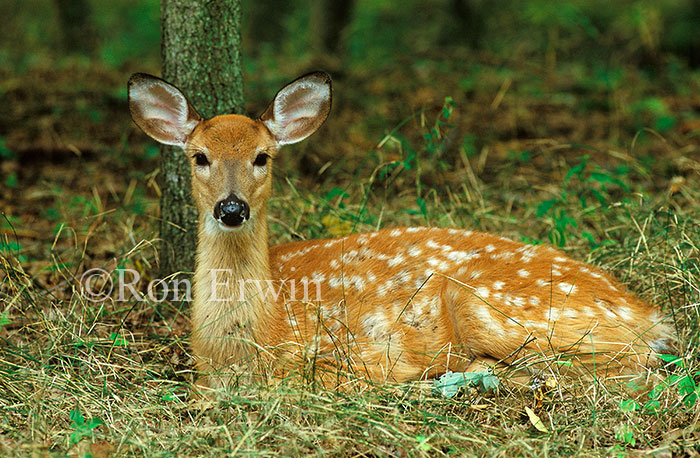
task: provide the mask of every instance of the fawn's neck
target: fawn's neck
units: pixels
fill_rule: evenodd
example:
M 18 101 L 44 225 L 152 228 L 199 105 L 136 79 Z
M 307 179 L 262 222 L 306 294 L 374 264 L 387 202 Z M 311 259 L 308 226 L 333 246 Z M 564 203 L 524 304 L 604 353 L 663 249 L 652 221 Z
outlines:
M 199 228 L 199 239 L 197 249 L 197 267 L 195 275 L 196 288 L 195 292 L 196 306 L 206 314 L 202 319 L 225 332 L 230 332 L 235 328 L 244 328 L 253 340 L 258 334 L 259 329 L 264 328 L 266 319 L 270 319 L 274 309 L 274 305 L 265 294 L 261 294 L 260 285 L 265 287 L 271 278 L 269 258 L 266 212 L 264 206 L 241 229 L 234 231 L 221 231 L 210 217 L 200 217 Z

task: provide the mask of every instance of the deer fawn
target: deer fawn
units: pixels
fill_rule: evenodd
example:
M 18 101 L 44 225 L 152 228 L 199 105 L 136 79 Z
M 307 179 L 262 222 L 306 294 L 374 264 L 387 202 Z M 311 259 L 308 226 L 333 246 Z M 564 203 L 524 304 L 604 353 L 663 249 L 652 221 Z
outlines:
M 199 213 L 199 235 L 192 320 L 192 345 L 201 384 L 217 387 L 228 384 L 236 373 L 251 371 L 253 357 L 284 373 L 303 363 L 337 368 L 374 381 L 409 381 L 453 371 L 471 371 L 497 362 L 506 366 L 530 358 L 543 364 L 566 357 L 571 365 L 603 375 L 633 372 L 654 362 L 655 352 L 664 349 L 674 338 L 673 331 L 657 310 L 625 290 L 622 285 L 594 267 L 575 261 L 549 247 L 525 245 L 497 236 L 465 230 L 418 227 L 396 228 L 332 239 L 301 241 L 268 248 L 267 203 L 271 192 L 272 166 L 280 146 L 304 140 L 323 124 L 331 108 L 331 83 L 328 75 L 319 71 L 301 77 L 282 88 L 259 120 L 233 114 L 203 120 L 175 86 L 148 74 L 133 74 L 128 83 L 130 112 L 136 125 L 160 143 L 181 147 L 192 162 L 192 191 Z

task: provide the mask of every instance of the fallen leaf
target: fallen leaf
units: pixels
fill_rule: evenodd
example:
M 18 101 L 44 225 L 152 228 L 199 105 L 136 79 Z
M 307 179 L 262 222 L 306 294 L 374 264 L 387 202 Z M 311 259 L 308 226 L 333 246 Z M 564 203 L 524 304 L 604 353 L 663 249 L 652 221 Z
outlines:
M 549 432 L 548 430 L 542 421 L 537 415 L 531 408 L 526 406 L 525 409 L 529 419 L 532 425 L 539 431 L 545 433 Z

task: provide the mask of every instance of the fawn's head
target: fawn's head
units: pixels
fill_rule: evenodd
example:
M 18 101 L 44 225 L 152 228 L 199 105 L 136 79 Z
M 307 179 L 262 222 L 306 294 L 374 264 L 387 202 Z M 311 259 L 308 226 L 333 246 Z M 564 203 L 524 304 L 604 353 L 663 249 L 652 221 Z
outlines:
M 129 105 L 133 120 L 146 134 L 161 143 L 181 147 L 190 159 L 192 166 L 192 192 L 201 217 L 212 230 L 234 230 L 240 228 L 266 204 L 271 188 L 271 160 L 276 156 L 278 146 L 300 142 L 317 130 L 327 117 L 331 107 L 331 84 L 329 75 L 322 72 L 314 72 L 301 77 L 282 88 L 260 118 L 254 119 L 239 115 L 223 115 L 206 120 L 201 117 L 179 89 L 159 78 L 141 73 L 133 74 L 128 83 Z

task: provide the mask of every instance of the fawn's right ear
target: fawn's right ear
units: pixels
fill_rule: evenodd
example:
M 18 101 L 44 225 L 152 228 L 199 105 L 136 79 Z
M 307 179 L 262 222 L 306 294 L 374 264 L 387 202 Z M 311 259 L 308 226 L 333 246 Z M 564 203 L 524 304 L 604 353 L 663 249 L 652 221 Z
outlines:
M 308 137 L 320 127 L 328 116 L 331 106 L 331 78 L 326 72 L 314 72 L 303 76 L 288 84 L 279 91 L 272 102 L 260 118 L 272 134 L 278 145 L 282 145 L 296 143 Z
M 159 78 L 148 74 L 140 73 L 134 73 L 128 81 L 128 96 L 131 115 L 134 122 L 148 135 L 160 143 L 177 146 L 184 148 L 189 136 L 202 118 L 188 102 L 183 93 L 174 86 Z

